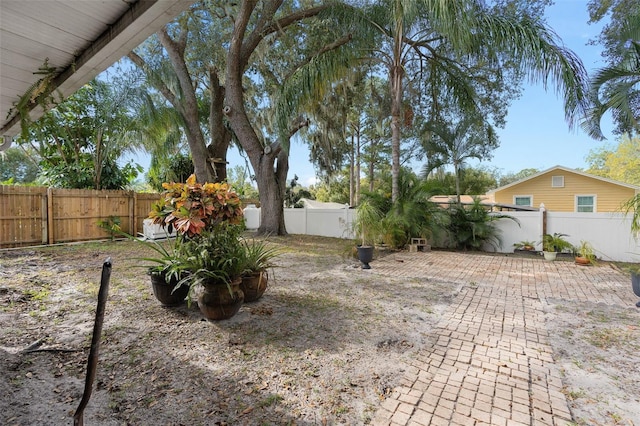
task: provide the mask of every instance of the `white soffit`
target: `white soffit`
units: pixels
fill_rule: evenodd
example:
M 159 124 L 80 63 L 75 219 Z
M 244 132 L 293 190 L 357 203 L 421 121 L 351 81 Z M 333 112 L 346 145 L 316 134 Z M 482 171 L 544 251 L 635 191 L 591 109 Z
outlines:
M 0 136 L 14 136 L 20 132 L 19 121 L 15 114 L 8 115 L 14 105 L 42 75 L 36 74 L 47 58 L 49 66 L 60 72 L 53 83 L 64 97 L 70 95 L 121 58 L 190 6 L 195 0 L 0 0 Z M 31 114 L 32 119 L 38 118 L 42 113 L 36 109 Z

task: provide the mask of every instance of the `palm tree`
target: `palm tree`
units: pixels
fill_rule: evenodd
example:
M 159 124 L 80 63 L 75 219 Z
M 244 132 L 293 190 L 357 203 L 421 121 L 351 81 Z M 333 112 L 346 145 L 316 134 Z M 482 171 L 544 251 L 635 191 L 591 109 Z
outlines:
M 496 14 L 478 0 L 379 0 L 363 8 L 341 8 L 345 16 L 350 15 L 364 34 L 356 36 L 372 42 L 361 53 L 368 58 L 386 67 L 391 95 L 392 199 L 397 199 L 399 191 L 400 151 L 403 106 L 403 96 L 408 84 L 409 71 L 418 70 L 411 77 L 425 76 L 420 81 L 428 86 L 424 90 L 431 98 L 431 112 L 436 110 L 445 90 L 448 102 L 458 105 L 460 110 L 477 113 L 481 109 L 477 85 L 501 85 L 507 70 L 505 63 L 509 62 L 511 69 L 518 79 L 528 75 L 529 81 L 547 83 L 550 78 L 565 98 L 565 117 L 571 125 L 574 117 L 584 109 L 585 72 L 582 64 L 574 53 L 563 47 L 556 35 L 540 19 L 527 16 Z M 373 30 L 378 37 L 371 36 Z
M 582 124 L 583 129 L 592 137 L 600 140 L 604 139 L 600 126 L 601 117 L 608 111 L 612 111 L 621 130 L 640 132 L 640 14 L 630 17 L 623 23 L 620 35 L 620 42 L 621 50 L 618 63 L 598 70 L 590 81 L 590 91 L 594 104 L 589 110 L 586 118 Z
M 433 169 L 448 165 L 453 165 L 454 170 L 457 201 L 460 205 L 460 174 L 466 160 L 473 158 L 480 160 L 490 156 L 490 151 L 498 146 L 497 136 L 493 128 L 483 120 L 470 116 L 466 116 L 454 124 L 449 125 L 443 122 L 430 122 L 425 125 L 425 131 L 429 135 L 423 142 L 423 148 L 428 158 L 428 161 L 423 171 L 425 179 Z
M 416 237 L 430 239 L 442 232 L 448 224 L 448 217 L 445 211 L 429 200 L 432 194 L 429 190 L 428 185 L 411 171 L 403 168 L 399 176 L 399 193 L 397 198 L 391 205 L 382 222 L 382 227 L 384 231 L 385 243 L 389 244 L 394 247 L 401 247 L 409 243 L 411 238 Z

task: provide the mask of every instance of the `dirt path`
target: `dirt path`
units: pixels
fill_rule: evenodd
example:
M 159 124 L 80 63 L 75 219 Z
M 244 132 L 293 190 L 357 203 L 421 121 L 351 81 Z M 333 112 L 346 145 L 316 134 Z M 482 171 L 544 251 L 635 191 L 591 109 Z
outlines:
M 258 303 L 244 305 L 234 319 L 216 323 L 204 321 L 196 307 L 162 308 L 153 296 L 147 277 L 135 258 L 145 255 L 140 246 L 131 242 L 100 243 L 0 252 L 0 394 L 10 396 L 0 399 L 0 423 L 10 425 L 68 425 L 81 397 L 102 261 L 109 255 L 114 263 L 95 390 L 85 414 L 86 424 L 103 425 L 141 424 L 188 425 L 323 424 L 367 424 L 381 402 L 401 380 L 405 362 L 431 343 L 431 330 L 462 284 L 408 277 L 396 278 L 361 270 L 350 256 L 350 243 L 334 239 L 297 237 L 272 239 L 287 250 L 279 259 L 266 294 Z M 638 388 L 625 370 L 635 363 L 608 363 L 607 359 L 638 359 L 638 324 L 630 323 L 626 344 L 609 345 L 605 353 L 582 361 L 582 365 L 607 365 L 607 376 L 620 375 L 613 384 L 637 400 Z M 586 324 L 603 325 L 598 316 L 585 314 L 579 325 L 567 323 L 559 303 L 548 315 L 573 331 L 572 335 L 556 335 L 568 360 L 593 351 L 587 338 L 593 330 Z M 589 416 L 576 415 L 580 424 L 615 424 L 616 419 L 605 411 L 590 408 Z M 601 407 L 582 398 L 576 390 L 575 405 Z M 23 351 L 34 342 L 42 342 L 38 352 Z M 635 361 L 636 383 L 640 377 Z M 569 382 L 574 374 L 567 368 Z

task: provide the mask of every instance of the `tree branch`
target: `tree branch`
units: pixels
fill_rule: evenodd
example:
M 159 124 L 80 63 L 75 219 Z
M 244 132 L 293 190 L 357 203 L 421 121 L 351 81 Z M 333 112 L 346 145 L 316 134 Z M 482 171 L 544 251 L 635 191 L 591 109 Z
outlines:
M 245 69 L 251 55 L 261 41 L 267 36 L 278 31 L 282 30 L 295 23 L 307 18 L 315 16 L 330 6 L 324 5 L 294 12 L 274 22 L 272 19 L 275 13 L 282 3 L 282 0 L 275 0 L 270 2 L 263 12 L 258 23 L 253 31 L 249 35 L 244 42 L 242 46 L 242 69 Z
M 297 70 L 304 66 L 308 64 L 315 58 L 320 56 L 325 53 L 329 51 L 334 50 L 349 42 L 352 38 L 352 34 L 350 33 L 337 40 L 332 43 L 328 44 L 323 47 L 315 54 L 310 56 L 304 61 L 299 64 L 285 77 L 284 81 L 288 80 Z
M 132 51 L 127 54 L 127 56 L 135 65 L 144 70 L 147 75 L 153 75 L 157 77 L 154 78 L 153 85 L 172 105 L 182 113 L 182 109 L 180 108 L 179 103 L 173 93 L 160 78 L 156 76 L 154 71 L 149 67 L 145 60 L 133 51 Z

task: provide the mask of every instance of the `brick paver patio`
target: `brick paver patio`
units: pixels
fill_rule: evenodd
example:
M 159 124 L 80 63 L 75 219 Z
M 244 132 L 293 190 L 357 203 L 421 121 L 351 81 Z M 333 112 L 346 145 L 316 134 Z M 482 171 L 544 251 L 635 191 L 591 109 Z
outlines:
M 554 362 L 543 315 L 543 306 L 549 298 L 633 306 L 636 301 L 630 287 L 629 278 L 611 266 L 585 267 L 563 261 L 547 262 L 540 259 L 443 252 L 392 254 L 372 263 L 372 273 L 416 277 L 459 284 L 462 288 L 437 325 L 435 344 L 418 355 L 405 374 L 402 383 L 377 411 L 373 425 L 565 425 L 571 422 L 571 416 L 562 387 L 561 373 Z

